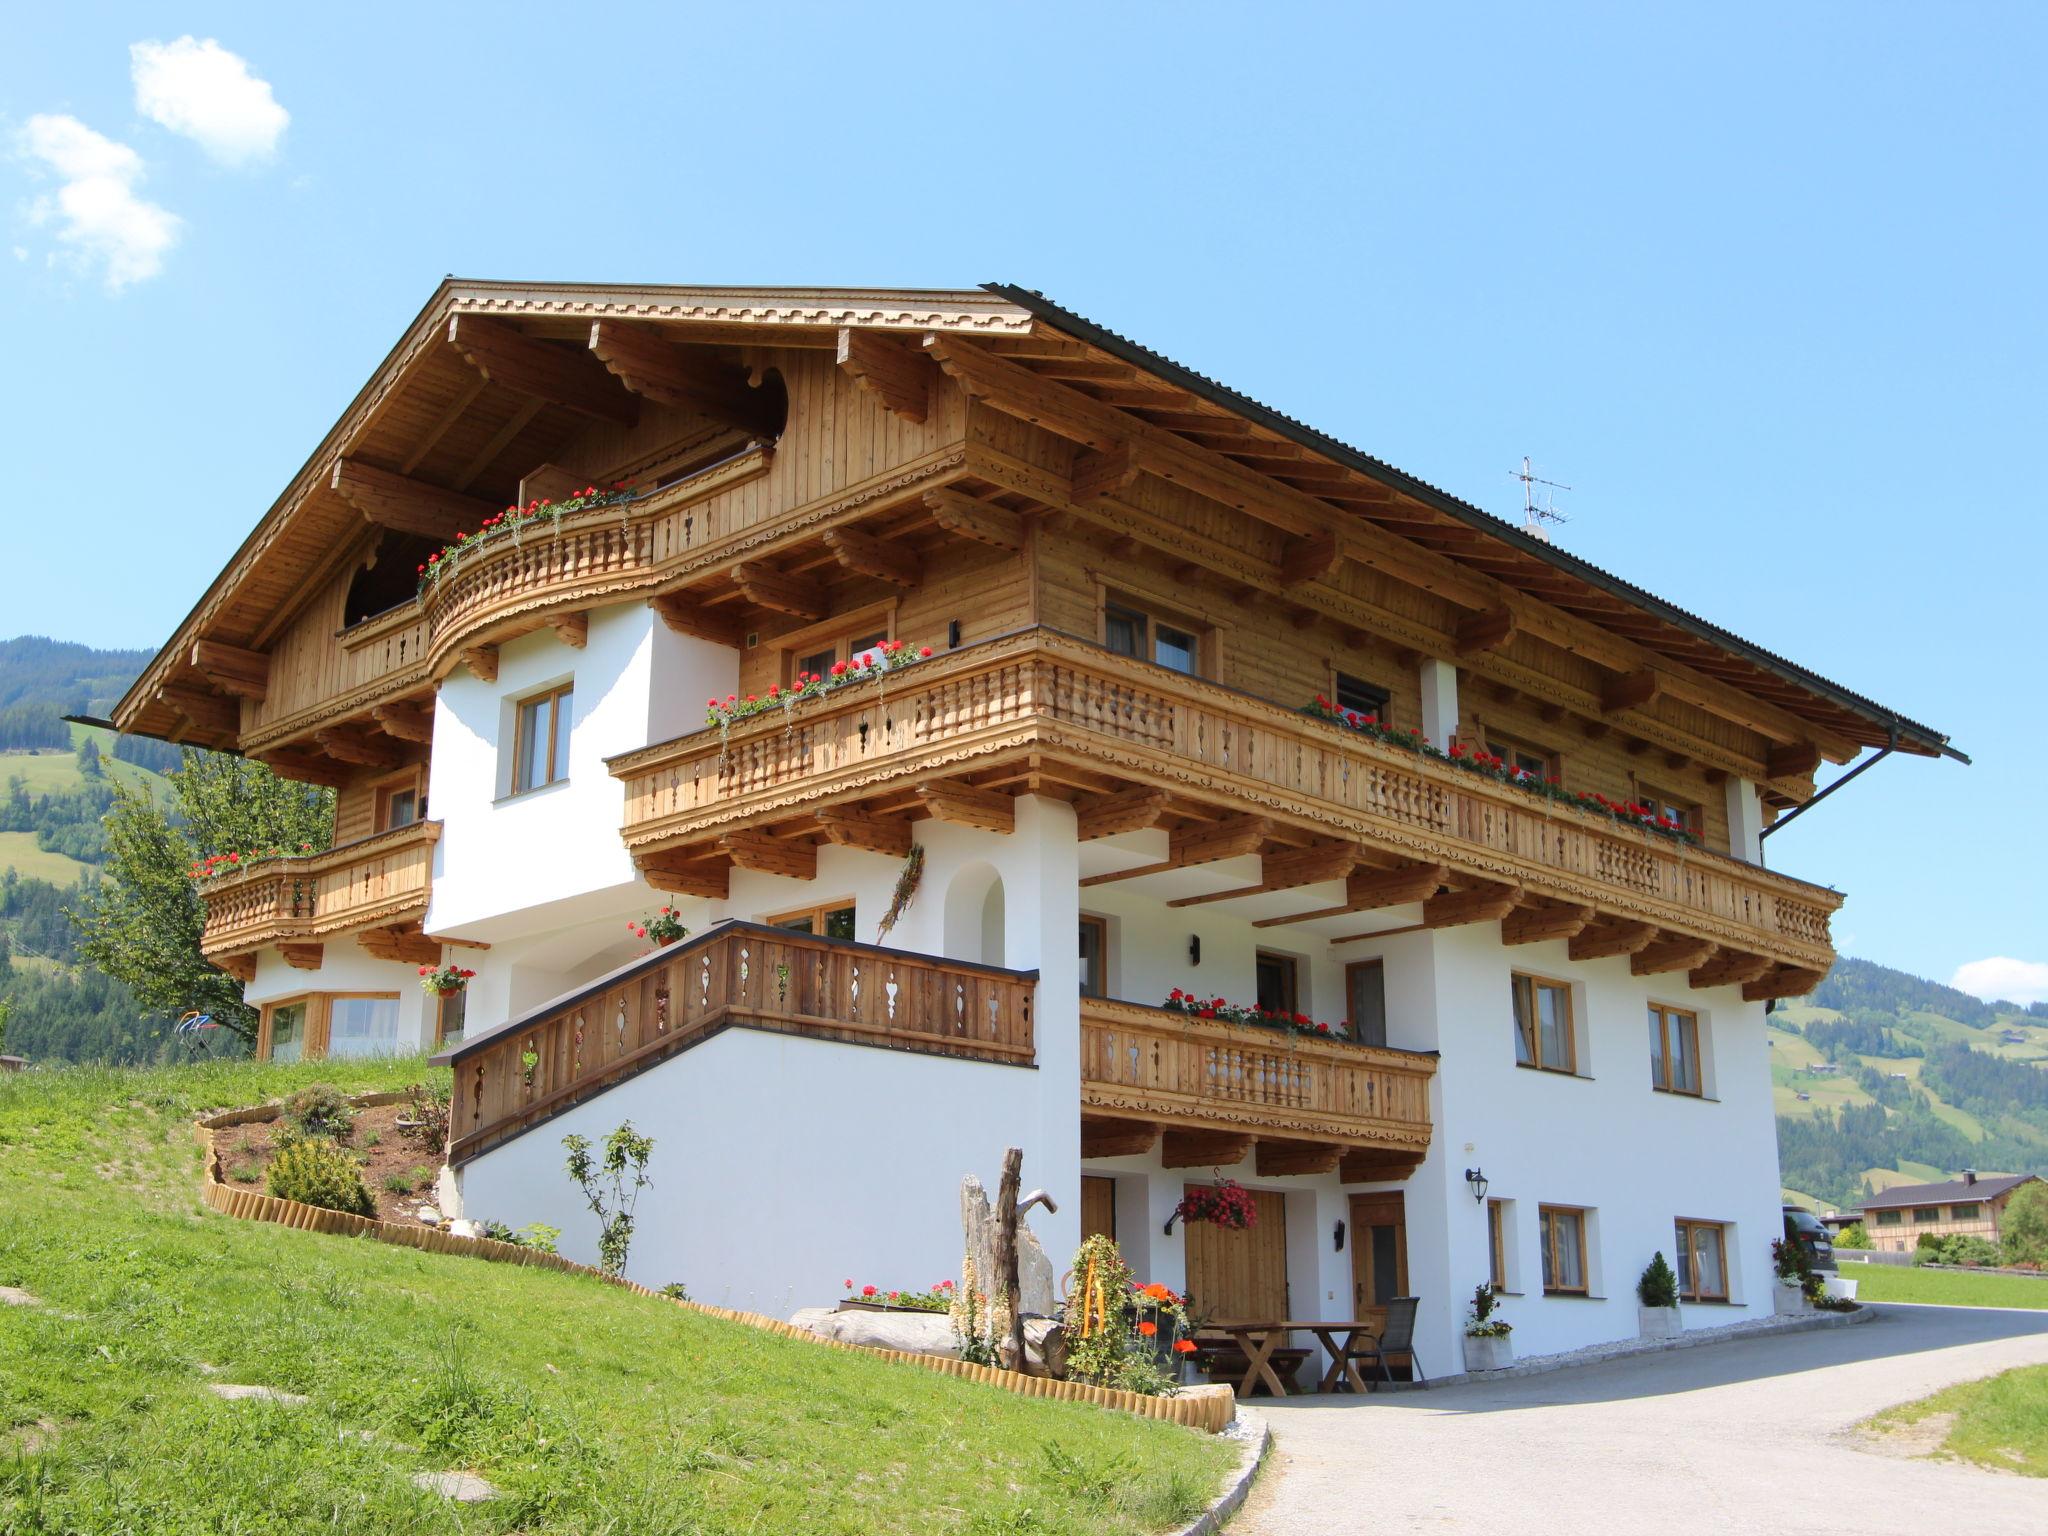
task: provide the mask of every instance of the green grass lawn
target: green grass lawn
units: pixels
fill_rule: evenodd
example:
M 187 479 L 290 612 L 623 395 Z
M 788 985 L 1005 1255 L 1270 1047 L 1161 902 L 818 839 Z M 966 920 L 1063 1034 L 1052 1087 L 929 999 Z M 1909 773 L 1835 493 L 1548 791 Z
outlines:
M 44 850 L 37 845 L 36 832 L 25 831 L 0 831 L 0 869 L 11 867 L 24 877 L 40 878 L 58 886 L 74 886 L 88 870 L 88 866 L 63 854 Z
M 1959 1384 L 1924 1399 L 1878 1414 L 1870 1423 L 1877 1428 L 1916 1424 L 1932 1415 L 1954 1415 L 1941 1444 L 1941 1451 L 1985 1466 L 2034 1477 L 2048 1477 L 2048 1366 L 2033 1366 L 2011 1370 L 1984 1380 Z
M 272 1097 L 318 1079 L 356 1091 L 402 1085 L 418 1065 L 325 1063 L 282 1068 L 239 1063 L 129 1072 L 88 1068 L 0 1077 L 0 1283 L 28 1288 L 43 1305 L 0 1308 L 0 1529 L 12 1533 L 251 1533 L 277 1531 L 678 1533 L 757 1532 L 1145 1532 L 1184 1523 L 1212 1496 L 1233 1453 L 1212 1436 L 1079 1405 L 1030 1399 L 713 1320 L 577 1277 L 235 1221 L 200 1205 L 192 1114 Z M 411 1487 L 415 1472 L 474 1469 L 504 1491 L 493 1503 L 460 1507 Z M 219 1401 L 207 1381 L 265 1385 L 311 1396 L 305 1407 Z
M 1859 1280 L 1858 1301 L 1890 1301 L 1962 1306 L 2009 1307 L 2048 1309 L 2048 1278 L 1986 1274 L 1845 1262 L 1840 1267 L 1843 1277 Z

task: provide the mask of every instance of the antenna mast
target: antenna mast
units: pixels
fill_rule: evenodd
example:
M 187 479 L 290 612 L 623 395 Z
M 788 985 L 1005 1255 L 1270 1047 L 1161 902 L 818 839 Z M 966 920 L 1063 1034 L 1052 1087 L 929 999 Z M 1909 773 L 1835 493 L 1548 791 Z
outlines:
M 1570 486 L 1534 475 L 1531 457 L 1524 456 L 1519 471 L 1510 471 L 1510 477 L 1522 483 L 1524 494 L 1525 532 L 1546 543 L 1551 542 L 1546 523 L 1566 523 L 1567 517 L 1555 509 L 1553 491 L 1558 490 L 1572 490 Z M 1540 503 L 1535 490 L 1539 485 L 1546 488 Z

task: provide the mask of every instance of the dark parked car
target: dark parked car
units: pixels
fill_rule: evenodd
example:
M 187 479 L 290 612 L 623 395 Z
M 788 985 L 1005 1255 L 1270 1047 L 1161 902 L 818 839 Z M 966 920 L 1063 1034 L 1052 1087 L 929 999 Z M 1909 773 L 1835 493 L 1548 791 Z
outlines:
M 1796 1242 L 1806 1251 L 1811 1268 L 1817 1272 L 1829 1274 L 1839 1273 L 1829 1230 L 1816 1215 L 1802 1207 L 1787 1205 L 1783 1207 L 1784 1236 L 1788 1242 Z

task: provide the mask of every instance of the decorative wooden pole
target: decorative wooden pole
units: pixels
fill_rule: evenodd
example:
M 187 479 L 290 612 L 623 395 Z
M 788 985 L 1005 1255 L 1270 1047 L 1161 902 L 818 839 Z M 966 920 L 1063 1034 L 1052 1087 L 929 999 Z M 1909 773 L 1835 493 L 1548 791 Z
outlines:
M 1005 1369 L 1021 1372 L 1025 1361 L 1018 1234 L 1022 1150 L 1013 1146 L 1005 1150 L 996 1205 L 996 1288 L 1007 1300 L 1006 1336 L 998 1342 L 998 1362 Z

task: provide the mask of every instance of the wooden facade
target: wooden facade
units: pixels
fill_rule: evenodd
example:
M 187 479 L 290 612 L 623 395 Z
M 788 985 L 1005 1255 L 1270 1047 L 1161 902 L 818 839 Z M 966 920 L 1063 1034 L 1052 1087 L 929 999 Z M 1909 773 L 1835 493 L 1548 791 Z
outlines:
M 212 877 L 200 887 L 207 914 L 201 950 L 225 970 L 253 964 L 254 953 L 265 946 L 278 945 L 290 961 L 318 966 L 321 941 L 345 933 L 357 936 L 369 950 L 385 950 L 390 958 L 438 964 L 441 946 L 422 939 L 419 929 L 430 899 L 433 854 L 441 826 L 429 820 L 366 836 L 314 855 L 259 861 L 240 873 Z

